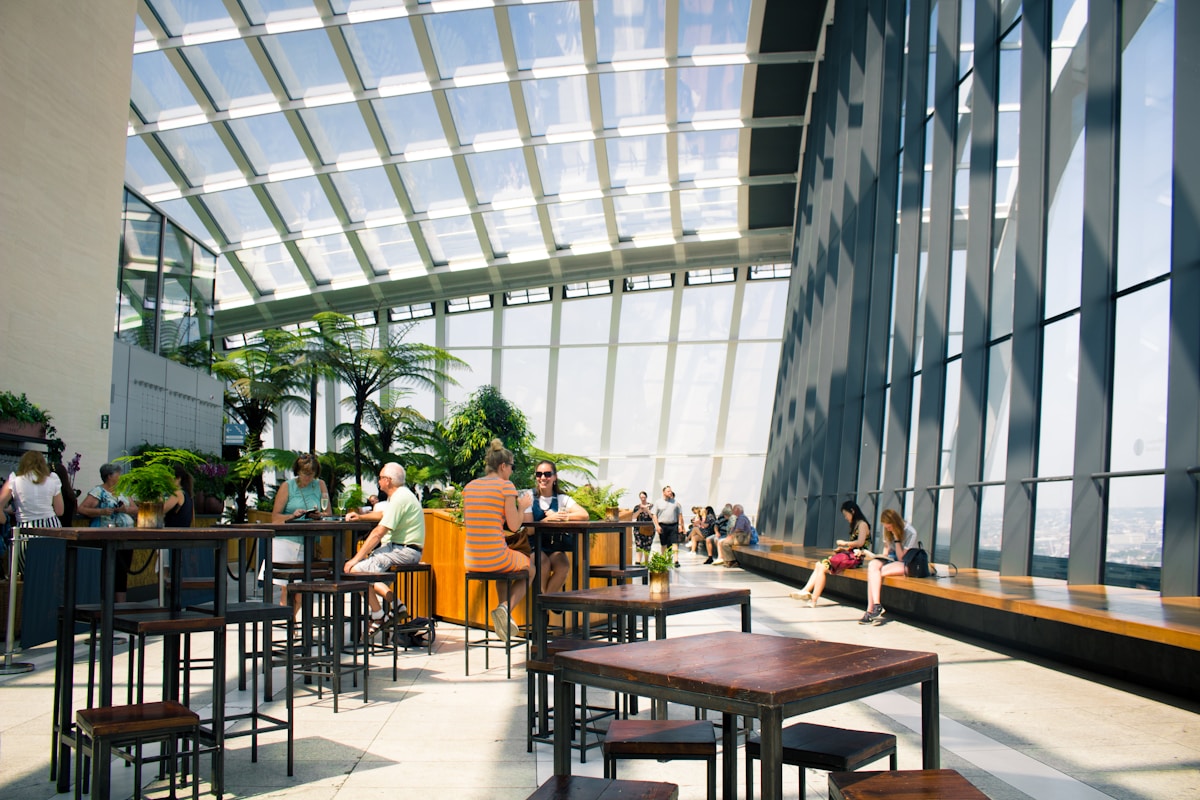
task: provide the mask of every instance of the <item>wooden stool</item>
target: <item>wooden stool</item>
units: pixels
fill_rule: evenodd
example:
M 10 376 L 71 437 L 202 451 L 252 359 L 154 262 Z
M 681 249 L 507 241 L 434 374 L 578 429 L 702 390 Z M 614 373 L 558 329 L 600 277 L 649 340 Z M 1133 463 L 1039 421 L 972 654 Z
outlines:
M 163 701 L 123 706 L 93 708 L 77 711 L 76 718 L 78 741 L 75 756 L 76 779 L 75 799 L 81 798 L 85 783 L 84 758 L 90 757 L 93 793 L 99 798 L 108 798 L 110 793 L 110 767 L 113 754 L 134 765 L 134 799 L 142 798 L 142 767 L 144 763 L 170 762 L 170 781 L 171 797 L 175 796 L 175 772 L 174 763 L 177 758 L 176 739 L 190 741 L 192 764 L 192 800 L 199 797 L 199 716 L 175 701 Z M 163 741 L 164 747 L 163 755 L 148 757 L 142 756 L 142 745 L 154 741 Z M 124 744 L 132 749 L 120 749 Z
M 603 779 L 583 776 L 556 776 L 552 777 L 539 787 L 527 800 L 678 800 L 678 786 L 670 783 Z
M 707 796 L 709 800 L 716 800 L 717 794 L 716 734 L 712 721 L 664 720 L 613 720 L 605 736 L 603 747 L 605 777 L 615 779 L 617 775 L 617 759 L 702 760 L 707 762 Z
M 369 702 L 369 660 L 359 664 L 357 650 L 353 653 L 351 663 L 342 661 L 345 638 L 345 601 L 348 596 L 351 601 L 351 626 L 357 637 L 367 637 L 367 614 L 361 612 L 369 586 L 365 581 L 334 581 L 291 584 L 292 590 L 305 598 L 320 598 L 325 609 L 325 614 L 313 618 L 313 629 L 322 633 L 320 637 L 314 637 L 317 654 L 306 653 L 296 659 L 295 674 L 308 676 L 318 679 L 318 698 L 323 697 L 323 679 L 330 679 L 332 684 L 334 713 L 338 712 L 338 697 L 341 691 L 343 677 L 350 674 L 356 687 L 359 672 L 363 674 L 363 703 Z M 296 638 L 289 633 L 289 640 Z
M 597 565 L 589 567 L 589 578 L 605 580 L 606 586 L 626 584 L 639 579 L 643 585 L 648 583 L 648 569 L 641 565 L 631 565 L 623 568 L 617 565 Z M 616 615 L 608 614 L 607 635 L 620 641 L 635 641 L 649 638 L 648 616 L 641 616 L 641 627 L 639 632 L 637 621 L 639 617 L 632 615 Z
M 390 653 L 392 657 L 393 681 L 398 679 L 398 646 L 393 635 L 397 622 L 401 616 L 407 617 L 408 612 L 398 593 L 398 581 L 397 574 L 390 571 L 384 572 L 362 572 L 356 571 L 348 574 L 356 580 L 362 580 L 372 585 L 368 592 L 374 592 L 373 585 L 377 583 L 388 585 L 392 598 L 390 605 L 381 600 L 381 609 L 385 615 L 380 619 L 387 621 L 373 632 L 369 631 L 367 636 L 359 642 L 350 642 L 347 648 L 361 648 L 365 659 L 379 653 Z M 377 644 L 374 640 L 374 633 L 379 633 L 381 641 Z M 370 620 L 368 624 L 374 624 L 374 620 Z
M 485 637 L 473 643 L 470 637 L 471 624 L 470 615 L 470 586 L 473 580 L 484 583 L 484 610 L 485 618 L 491 617 L 490 588 L 492 583 L 502 581 L 528 581 L 528 572 L 524 570 L 508 572 L 467 571 L 464 580 L 464 645 L 465 675 L 469 675 L 469 652 L 472 647 L 482 647 L 485 651 L 485 669 L 490 668 L 488 656 L 491 648 L 504 648 L 506 663 L 506 676 L 511 679 L 511 661 L 512 639 L 492 635 L 490 624 L 484 623 Z M 527 590 L 525 597 L 526 619 L 529 620 L 529 602 L 530 594 Z M 526 637 L 526 648 L 529 641 Z
M 805 796 L 805 768 L 811 768 L 834 772 L 850 772 L 885 756 L 890 756 L 890 769 L 897 769 L 897 738 L 892 734 L 858 731 L 801 722 L 785 727 L 782 732 L 782 763 L 799 767 L 799 797 Z M 753 800 L 753 762 L 762 756 L 759 734 L 750 734 L 746 742 L 746 787 L 748 800 Z
M 829 800 L 878 800 L 882 798 L 893 800 L 987 800 L 987 796 L 956 771 L 951 769 L 881 772 L 834 772 L 829 775 Z
M 416 564 L 392 565 L 390 571 L 397 574 L 397 600 L 402 599 L 411 614 L 406 622 L 397 622 L 392 632 L 393 636 L 401 638 L 401 644 L 407 652 L 409 639 L 418 635 L 424 636 L 427 654 L 432 656 L 432 645 L 436 635 L 435 625 L 436 621 L 434 576 L 430 564 L 421 562 Z M 417 587 L 418 576 L 424 574 L 424 601 L 418 604 Z

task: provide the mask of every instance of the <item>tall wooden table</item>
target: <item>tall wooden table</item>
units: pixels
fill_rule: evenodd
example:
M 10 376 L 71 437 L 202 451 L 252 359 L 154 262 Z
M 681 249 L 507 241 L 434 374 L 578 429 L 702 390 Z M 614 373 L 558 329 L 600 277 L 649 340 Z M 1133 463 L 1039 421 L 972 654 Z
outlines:
M 268 537 L 266 530 L 221 528 L 49 528 L 37 529 L 40 536 L 66 541 L 63 607 L 56 653 L 55 679 L 59 698 L 58 735 L 52 745 L 58 749 L 57 768 L 57 787 L 60 793 L 70 790 L 70 744 L 73 716 L 74 641 L 77 561 L 80 549 L 96 549 L 101 551 L 101 589 L 100 593 L 98 706 L 111 706 L 113 681 L 115 580 L 118 550 L 141 548 L 173 550 L 170 567 L 172 574 L 169 608 L 173 613 L 182 610 L 182 549 L 210 549 L 213 555 L 215 583 L 214 616 L 225 616 L 227 587 L 226 574 L 228 543 L 231 539 Z M 165 678 L 164 695 L 175 698 L 178 682 L 172 665 L 178 664 L 178 648 L 174 637 L 167 637 L 164 650 Z M 223 718 L 224 693 L 214 669 L 214 728 Z M 103 792 L 106 787 L 96 787 L 100 796 Z
M 576 683 L 721 711 L 723 715 L 723 797 L 732 800 L 737 796 L 736 715 L 759 718 L 761 728 L 762 797 L 766 800 L 782 800 L 782 729 L 786 718 L 913 684 L 921 685 L 923 768 L 933 770 L 940 766 L 938 667 L 937 654 L 750 633 L 722 632 L 558 653 L 555 658 L 555 708 L 571 708 Z M 571 774 L 570 725 L 555 726 L 554 774 Z

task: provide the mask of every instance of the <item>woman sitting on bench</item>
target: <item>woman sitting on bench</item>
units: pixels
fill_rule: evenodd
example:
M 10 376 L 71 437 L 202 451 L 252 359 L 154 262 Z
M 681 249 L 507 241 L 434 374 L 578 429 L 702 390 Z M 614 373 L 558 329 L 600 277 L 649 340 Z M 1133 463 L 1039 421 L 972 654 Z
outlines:
M 918 546 L 916 530 L 904 520 L 898 512 L 892 509 L 886 509 L 881 515 L 881 525 L 883 529 L 884 549 L 881 556 L 875 556 L 868 562 L 868 589 L 867 610 L 858 624 L 880 624 L 885 610 L 881 604 L 881 589 L 884 576 L 905 576 L 904 554 L 907 550 Z
M 790 595 L 794 599 L 809 603 L 810 607 L 815 607 L 825 587 L 828 572 L 836 574 L 844 570 L 860 566 L 863 560 L 860 550 L 868 545 L 870 538 L 870 526 L 861 510 L 854 501 L 846 500 L 841 507 L 842 514 L 850 524 L 849 540 L 836 540 L 837 547 L 831 556 L 816 564 L 808 581 L 803 589 Z

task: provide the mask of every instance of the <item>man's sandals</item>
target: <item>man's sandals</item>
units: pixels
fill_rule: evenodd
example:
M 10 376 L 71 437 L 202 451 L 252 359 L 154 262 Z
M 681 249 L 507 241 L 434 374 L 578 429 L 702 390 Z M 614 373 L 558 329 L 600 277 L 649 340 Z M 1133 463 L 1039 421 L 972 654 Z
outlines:
M 385 603 L 387 608 L 382 617 L 377 620 L 372 620 L 368 630 L 369 635 L 373 636 L 382 629 L 389 629 L 395 622 L 402 622 L 410 616 L 404 603 L 396 604 L 389 594 L 389 598 L 385 598 Z

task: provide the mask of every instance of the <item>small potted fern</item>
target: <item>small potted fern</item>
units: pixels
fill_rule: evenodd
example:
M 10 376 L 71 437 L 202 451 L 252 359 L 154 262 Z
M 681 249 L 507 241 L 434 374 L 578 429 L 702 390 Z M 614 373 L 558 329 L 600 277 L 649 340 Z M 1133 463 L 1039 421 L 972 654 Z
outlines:
M 662 550 L 654 552 L 642 550 L 644 562 L 649 574 L 649 585 L 651 594 L 669 594 L 669 571 L 674 565 L 670 552 Z
M 137 527 L 162 527 L 164 500 L 176 491 L 174 468 L 176 464 L 193 468 L 203 464 L 204 460 L 190 451 L 172 448 L 153 448 L 134 456 L 123 456 L 113 460 L 117 463 L 136 464 L 123 473 L 113 490 L 113 494 L 130 496 L 138 505 Z

